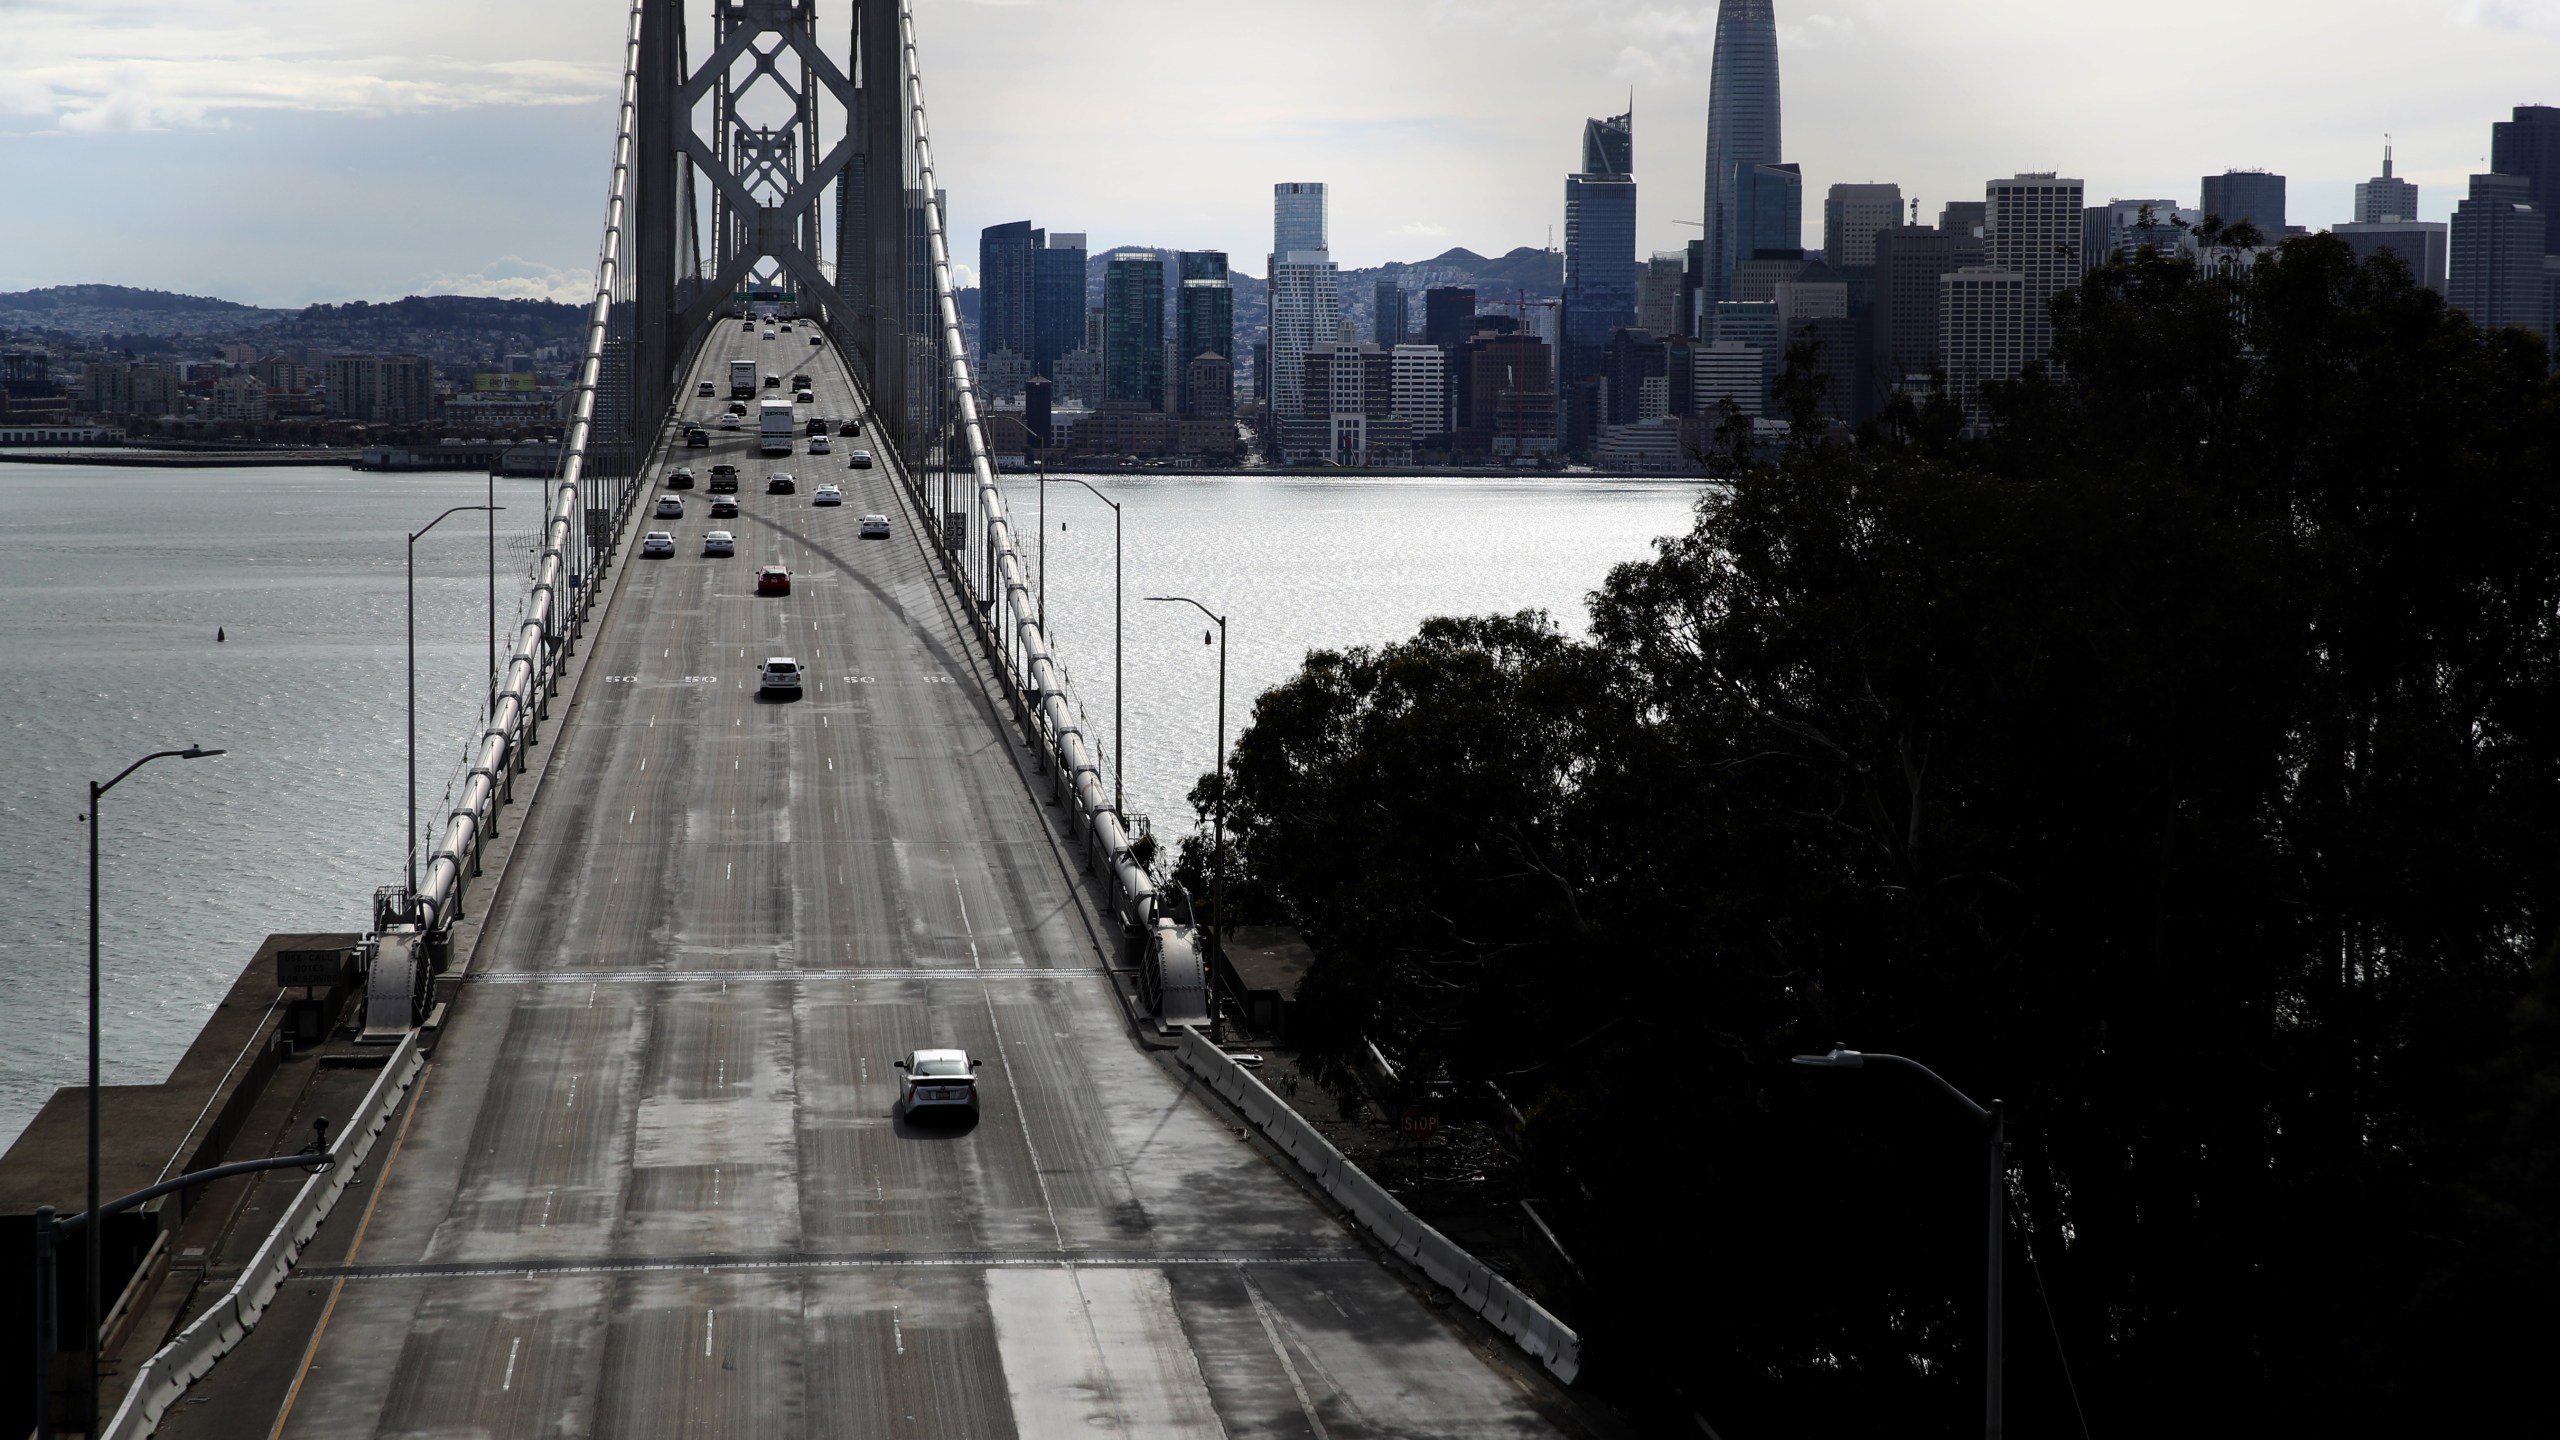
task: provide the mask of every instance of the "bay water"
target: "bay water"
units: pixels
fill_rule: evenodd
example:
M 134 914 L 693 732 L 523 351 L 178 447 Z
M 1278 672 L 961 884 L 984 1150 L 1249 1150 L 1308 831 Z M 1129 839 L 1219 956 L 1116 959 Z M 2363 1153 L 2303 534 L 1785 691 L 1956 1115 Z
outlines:
M 87 787 L 153 750 L 220 746 L 223 758 L 147 765 L 105 798 L 101 833 L 103 1045 L 107 1084 L 159 1082 L 268 932 L 364 929 L 374 888 L 399 882 L 406 854 L 406 535 L 452 506 L 484 504 L 491 482 L 479 475 L 379 475 L 318 468 L 177 469 L 0 465 L 0 1142 L 11 1141 L 55 1088 L 82 1078 L 86 1047 Z M 1228 616 L 1228 742 L 1249 720 L 1253 695 L 1293 673 L 1306 651 L 1396 640 L 1429 615 L 1543 609 L 1578 633 L 1585 597 L 1615 564 L 1646 557 L 1652 538 L 1688 527 L 1695 483 L 1555 479 L 1388 479 L 1139 473 L 1082 476 L 1124 508 L 1125 657 L 1126 803 L 1170 843 L 1192 824 L 1183 795 L 1214 762 L 1219 652 L 1199 611 L 1140 597 L 1185 594 Z M 491 538 L 482 515 L 460 514 L 419 542 L 416 553 L 418 771 L 422 828 L 432 830 L 479 723 L 486 682 Z M 1052 475 L 1045 526 L 1048 620 L 1094 735 L 1113 745 L 1113 513 L 1089 493 Z M 540 481 L 496 481 L 499 635 L 512 629 L 543 503 Z M 1040 485 L 1008 476 L 1008 498 L 1026 539 L 1039 540 Z

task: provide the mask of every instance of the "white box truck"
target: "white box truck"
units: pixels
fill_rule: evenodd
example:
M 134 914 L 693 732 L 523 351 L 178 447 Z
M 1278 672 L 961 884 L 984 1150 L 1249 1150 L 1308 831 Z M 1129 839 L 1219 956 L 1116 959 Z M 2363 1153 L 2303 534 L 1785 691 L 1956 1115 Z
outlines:
M 734 360 L 730 366 L 730 392 L 733 399 L 749 399 L 754 397 L 758 390 L 758 377 L 755 362 L 751 360 Z
M 796 427 L 794 407 L 791 402 L 780 400 L 761 401 L 760 416 L 761 453 L 766 456 L 793 454 Z

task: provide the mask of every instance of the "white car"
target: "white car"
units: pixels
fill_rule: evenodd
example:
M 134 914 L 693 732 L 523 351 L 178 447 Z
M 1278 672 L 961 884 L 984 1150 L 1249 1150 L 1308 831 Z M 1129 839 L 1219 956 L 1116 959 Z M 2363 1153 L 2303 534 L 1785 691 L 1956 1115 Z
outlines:
M 735 431 L 741 429 L 741 421 L 739 416 L 733 412 L 720 416 L 717 427 L 725 431 Z
M 869 539 L 873 538 L 886 539 L 890 537 L 890 523 L 887 516 L 880 514 L 867 514 L 860 518 L 860 538 Z
M 801 669 L 793 657 L 775 656 L 765 660 L 760 673 L 760 692 L 799 694 L 803 685 Z
M 703 556 L 735 556 L 735 540 L 732 532 L 724 530 L 712 530 L 703 537 Z
M 840 488 L 832 484 L 820 484 L 813 492 L 812 501 L 815 506 L 841 506 L 843 502 L 843 495 Z
M 900 1103 L 911 1120 L 940 1115 L 962 1120 L 975 1120 L 980 1110 L 974 1071 L 984 1062 L 972 1060 L 963 1049 L 920 1049 L 893 1063 L 902 1071 Z
M 704 380 L 698 383 L 697 392 L 697 398 L 711 398 L 715 395 L 714 383 L 709 380 Z
M 661 558 L 672 557 L 675 552 L 675 539 L 670 531 L 650 531 L 644 537 L 640 553 L 646 558 Z
M 767 340 L 771 340 L 775 338 L 775 331 L 771 329 L 766 329 L 763 333 L 763 339 Z
M 671 495 L 660 497 L 654 511 L 654 518 L 682 518 L 685 512 L 682 499 Z
M 871 453 L 866 449 L 857 447 L 849 453 L 849 468 L 868 470 L 873 467 L 873 459 Z
M 831 443 L 827 436 L 820 435 L 812 438 L 808 441 L 807 448 L 808 453 L 814 455 L 822 455 L 831 453 Z

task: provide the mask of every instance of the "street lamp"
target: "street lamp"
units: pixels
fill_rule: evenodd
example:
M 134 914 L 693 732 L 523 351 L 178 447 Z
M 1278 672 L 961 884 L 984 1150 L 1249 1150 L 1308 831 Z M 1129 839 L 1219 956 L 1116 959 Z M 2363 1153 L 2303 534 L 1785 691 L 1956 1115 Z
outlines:
M 417 798 L 415 716 L 416 706 L 415 656 L 414 551 L 416 542 L 452 514 L 486 510 L 494 512 L 505 507 L 485 506 L 458 506 L 447 510 L 419 530 L 408 534 L 407 567 L 407 647 L 408 827 L 406 897 L 413 922 L 418 885 Z
M 1989 1156 L 1986 1337 L 1986 1440 L 2001 1440 L 2003 1432 L 2003 1359 L 2004 1339 L 2003 1286 L 2005 1182 L 2005 1102 L 1995 1099 L 1986 1110 L 1925 1065 L 1901 1056 L 1835 1048 L 1823 1055 L 1794 1055 L 1793 1064 L 1827 1069 L 1859 1069 L 1872 1065 L 1905 1069 L 1927 1079 L 1984 1127 Z
M 1225 867 L 1224 824 L 1227 802 L 1227 781 L 1225 759 L 1227 654 L 1226 638 L 1227 618 L 1210 610 L 1198 600 L 1184 596 L 1147 596 L 1149 602 L 1191 604 L 1216 623 L 1219 664 L 1215 830 L 1216 857 L 1212 878 L 1212 942 L 1219 942 L 1223 920 L 1223 879 Z M 1210 638 L 1204 634 L 1204 644 Z
M 1112 509 L 1115 519 L 1115 584 L 1114 787 L 1115 813 L 1126 829 L 1125 799 L 1121 782 L 1121 773 L 1126 763 L 1123 722 L 1123 643 L 1125 624 L 1123 594 L 1122 503 L 1111 500 L 1089 482 L 1074 476 L 1060 476 L 1059 482 L 1080 485 Z M 1040 476 L 1042 503 L 1042 571 L 1045 590 L 1045 489 L 1051 478 L 1046 476 L 1044 459 Z M 1042 621 L 1043 635 L 1047 635 L 1044 612 Z
M 89 806 L 84 816 L 89 828 L 88 1002 L 87 1210 L 95 1213 L 99 1203 L 101 1160 L 101 988 L 99 803 L 104 795 L 144 765 L 169 757 L 190 760 L 218 757 L 227 751 L 191 745 L 183 750 L 163 750 L 139 758 L 105 783 L 89 782 Z M 94 1411 L 98 1390 L 97 1333 L 102 1320 L 101 1253 L 99 1226 L 92 1224 L 86 1236 L 86 1350 L 89 1356 L 86 1406 Z

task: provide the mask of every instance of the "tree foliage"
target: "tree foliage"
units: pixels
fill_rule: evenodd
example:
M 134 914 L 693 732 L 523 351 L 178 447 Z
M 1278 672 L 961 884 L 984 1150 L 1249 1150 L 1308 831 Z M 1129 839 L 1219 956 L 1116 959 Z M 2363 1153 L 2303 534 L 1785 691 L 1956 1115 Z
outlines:
M 2220 273 L 2150 251 L 2099 269 L 2057 303 L 2054 365 L 1995 392 L 1989 436 L 1961 440 L 1941 413 L 1907 405 L 1855 440 L 1807 430 L 1770 461 L 1736 460 L 1685 533 L 1608 577 L 1581 642 L 1536 615 L 1433 621 L 1404 643 L 1310 657 L 1300 675 L 1262 697 L 1230 767 L 1235 912 L 1304 927 L 1320 958 L 1303 994 L 1317 1048 L 1342 1057 L 1365 1039 L 1465 1084 L 1493 1080 L 1526 1108 L 1542 1185 L 1576 1201 L 1595 1354 L 1623 1372 L 1670 1377 L 1731 1438 L 1839 1424 L 1961 1434 L 1979 1423 L 1983 1157 L 1969 1119 L 1895 1073 L 1791 1070 L 1788 1055 L 1840 1044 L 1912 1055 L 2013 1116 L 2010 1361 L 2018 1433 L 2076 1431 L 2060 1346 L 2096 1434 L 2263 1425 L 2375 1434 L 2460 1415 L 2476 1433 L 2526 1434 L 2522 1394 L 2552 1338 L 2560 1039 L 2553 899 L 2560 786 L 2554 621 L 2560 598 L 2559 408 L 2534 337 L 2476 329 L 2388 258 L 2363 265 L 2322 237 Z

